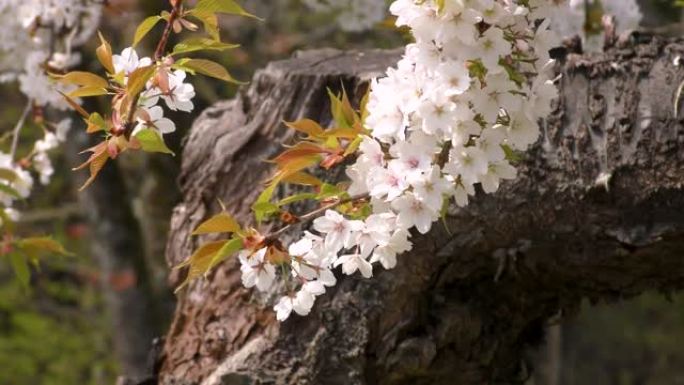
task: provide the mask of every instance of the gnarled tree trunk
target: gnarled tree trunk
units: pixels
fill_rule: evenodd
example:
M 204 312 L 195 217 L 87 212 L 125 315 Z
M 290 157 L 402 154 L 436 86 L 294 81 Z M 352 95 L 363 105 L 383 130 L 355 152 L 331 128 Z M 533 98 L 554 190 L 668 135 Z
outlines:
M 161 384 L 510 384 L 523 382 L 530 374 L 524 351 L 542 341 L 545 325 L 576 310 L 584 297 L 593 301 L 614 300 L 652 290 L 667 292 L 681 288 L 684 280 L 684 139 L 678 91 L 684 72 L 672 61 L 684 48 L 680 43 L 633 35 L 605 54 L 587 58 L 567 53 L 561 59 L 561 95 L 556 110 L 543 125 L 543 138 L 521 161 L 518 178 L 492 195 L 478 194 L 467 208 L 450 210 L 447 231 L 440 223 L 426 236 L 413 235 L 414 250 L 401 256 L 397 268 L 388 272 L 376 267 L 373 280 L 342 276 L 337 286 L 318 300 L 311 315 L 277 323 L 271 308 L 274 297 L 242 288 L 238 261 L 230 260 L 181 295 L 173 324 L 166 338 L 159 380 Z M 264 160 L 274 156 L 294 136 L 281 122 L 304 117 L 329 121 L 326 87 L 338 90 L 342 84 L 358 101 L 370 78 L 379 75 L 398 59 L 398 52 L 345 52 L 326 51 L 305 52 L 292 59 L 271 64 L 234 100 L 219 103 L 199 117 L 185 146 L 181 184 L 184 200 L 175 210 L 167 253 L 170 267 L 186 259 L 199 244 L 189 233 L 198 223 L 219 210 L 218 197 L 242 220 L 249 220 L 249 209 L 271 169 Z M 171 281 L 178 284 L 181 273 L 174 271 Z

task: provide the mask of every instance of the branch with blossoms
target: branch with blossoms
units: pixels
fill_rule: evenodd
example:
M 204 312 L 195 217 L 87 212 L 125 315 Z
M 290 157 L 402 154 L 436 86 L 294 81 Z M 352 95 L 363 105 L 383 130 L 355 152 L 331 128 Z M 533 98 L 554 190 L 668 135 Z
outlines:
M 294 312 L 303 316 L 310 312 L 316 298 L 337 282 L 333 270 L 340 266 L 345 275 L 359 274 L 371 279 L 375 264 L 391 270 L 396 265 L 398 256 L 412 248 L 411 232 L 427 233 L 451 204 L 465 207 L 479 184 L 486 194 L 495 192 L 502 182 L 516 177 L 515 159 L 539 138 L 539 121 L 550 113 L 552 101 L 557 95 L 549 50 L 558 42 L 545 17 L 553 5 L 545 0 L 483 0 L 472 2 L 441 0 L 395 0 L 390 8 L 398 26 L 410 29 L 415 41 L 407 46 L 403 58 L 382 78 L 374 80 L 358 111 L 352 108 L 346 95 L 331 95 L 333 127 L 325 129 L 316 122 L 306 119 L 286 124 L 306 136 L 272 160 L 277 169 L 252 207 L 257 228 L 242 226 L 224 210 L 200 225 L 194 234 L 227 233 L 232 237 L 202 245 L 181 267 L 189 266 L 187 282 L 203 275 L 234 253 L 238 253 L 244 287 L 284 294 L 274 306 L 278 320 L 285 320 Z M 307 171 L 316 165 L 327 170 L 341 166 L 348 159 L 353 163 L 345 168 L 350 181 L 335 184 L 325 183 Z M 309 186 L 307 191 L 277 201 L 273 200 L 275 189 L 281 183 Z M 311 223 L 310 229 L 286 247 L 282 239 L 300 222 Z M 294 202 L 314 202 L 319 208 L 299 216 L 287 210 Z M 280 221 L 283 226 L 270 233 L 257 229 L 266 220 Z
M 192 112 L 194 106 L 192 100 L 195 96 L 194 86 L 185 82 L 187 74 L 201 74 L 231 83 L 238 83 L 223 66 L 210 60 L 187 57 L 188 54 L 206 50 L 223 51 L 234 48 L 238 45 L 221 42 L 218 27 L 217 15 L 223 13 L 254 17 L 232 0 L 200 0 L 194 8 L 186 9 L 182 0 L 170 0 L 170 10 L 147 18 L 138 26 L 134 37 L 133 46 L 140 42 L 160 21 L 165 23 L 164 31 L 152 58 L 139 56 L 133 47 L 125 48 L 120 55 L 113 55 L 111 46 L 103 36 L 99 35 L 101 44 L 96 52 L 99 61 L 106 71 L 106 77 L 87 72 L 72 72 L 55 76 L 58 82 L 79 87 L 72 92 L 63 94 L 68 103 L 80 113 L 87 125 L 86 132 L 105 136 L 102 142 L 86 150 L 91 156 L 75 170 L 90 168 L 90 177 L 80 189 L 85 188 L 93 182 L 108 160 L 115 159 L 124 152 L 132 150 L 173 154 L 165 144 L 164 135 L 175 131 L 175 123 L 164 116 L 164 110 L 159 104 L 163 101 L 167 108 L 174 111 Z M 111 110 L 109 114 L 89 113 L 79 106 L 75 98 L 106 96 L 111 97 Z M 185 30 L 197 31 L 200 27 L 191 20 L 203 23 L 206 37 L 193 37 L 179 42 L 167 53 L 167 46 L 172 33 L 179 34 Z
M 0 60 L 0 81 L 17 81 L 28 102 L 18 122 L 10 133 L 11 146 L 8 154 L 0 152 L 0 226 L 3 234 L 0 255 L 8 258 L 21 281 L 27 284 L 29 277 L 29 263 L 36 263 L 43 254 L 68 254 L 60 244 L 48 237 L 22 238 L 16 234 L 14 222 L 20 216 L 13 203 L 28 197 L 34 184 L 31 170 L 39 174 L 41 183 L 47 184 L 54 172 L 48 153 L 64 141 L 71 126 L 70 118 L 55 123 L 48 120 L 49 109 L 62 110 L 72 108 L 79 113 L 87 124 L 87 132 L 103 136 L 103 142 L 87 150 L 92 155 L 77 169 L 90 168 L 90 177 L 81 189 L 92 183 L 107 161 L 129 150 L 172 153 L 164 142 L 163 136 L 175 130 L 175 123 L 164 116 L 161 100 L 170 110 L 193 111 L 194 87 L 185 82 L 187 74 L 201 74 L 238 84 L 224 67 L 210 60 L 187 57 L 203 50 L 220 51 L 232 49 L 238 45 L 221 42 L 217 15 L 230 14 L 253 17 L 233 0 L 199 0 L 193 9 L 185 7 L 182 0 L 169 0 L 170 9 L 156 16 L 147 17 L 136 29 L 133 47 L 162 21 L 165 27 L 153 58 L 140 58 L 131 46 L 115 56 L 108 42 L 100 35 L 100 45 L 96 52 L 98 59 L 106 71 L 105 77 L 89 72 L 68 70 L 80 63 L 80 54 L 73 50 L 86 43 L 96 30 L 105 2 L 93 0 L 8 0 L 1 5 L 0 51 L 13 60 Z M 44 130 L 44 138 L 37 141 L 27 155 L 19 156 L 21 132 L 30 122 Z M 81 106 L 82 98 L 101 96 L 111 97 L 110 113 L 86 112 Z M 201 24 L 206 37 L 189 37 L 167 50 L 171 35 L 187 31 L 197 32 L 200 28 L 197 23 Z
M 48 109 L 65 110 L 68 106 L 56 91 L 71 92 L 75 87 L 67 85 L 55 85 L 48 76 L 48 72 L 63 72 L 79 63 L 81 57 L 72 50 L 85 43 L 97 27 L 103 4 L 90 0 L 9 0 L 0 4 L 0 50 L 2 54 L 0 61 L 0 83 L 16 82 L 20 91 L 27 99 L 23 112 L 7 137 L 12 138 L 7 152 L 0 151 L 0 229 L 2 236 L 0 256 L 8 259 L 22 284 L 27 284 L 29 279 L 29 264 L 36 264 L 45 255 L 68 254 L 60 244 L 49 237 L 22 237 L 17 233 L 15 223 L 21 215 L 16 205 L 29 197 L 34 186 L 34 173 L 42 185 L 48 184 L 54 172 L 49 153 L 64 141 L 72 123 L 67 118 L 55 123 L 49 120 L 46 113 Z M 29 126 L 40 128 L 43 137 L 31 145 L 19 146 L 23 130 Z M 31 151 L 22 153 L 27 146 Z

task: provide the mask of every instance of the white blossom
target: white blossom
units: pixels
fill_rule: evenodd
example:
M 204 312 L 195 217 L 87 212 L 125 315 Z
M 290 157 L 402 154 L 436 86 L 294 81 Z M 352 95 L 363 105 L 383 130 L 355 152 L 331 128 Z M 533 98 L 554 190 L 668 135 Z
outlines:
M 171 120 L 163 116 L 163 110 L 160 106 L 156 106 L 149 108 L 141 108 L 138 114 L 137 120 L 137 124 L 133 131 L 132 135 L 134 135 L 146 128 L 153 129 L 162 134 L 166 134 L 176 131 L 175 123 Z
M 115 72 L 118 73 L 123 72 L 127 76 L 136 70 L 136 69 L 152 65 L 152 60 L 148 57 L 139 58 L 138 54 L 132 47 L 128 47 L 123 50 L 120 55 L 113 55 L 112 59 L 114 67 Z
M 264 259 L 268 248 L 263 248 L 253 253 L 248 252 L 242 252 L 239 257 L 241 264 L 242 278 L 242 282 L 245 287 L 250 288 L 256 286 L 259 291 L 264 291 L 270 288 L 275 278 L 276 274 L 275 267 Z

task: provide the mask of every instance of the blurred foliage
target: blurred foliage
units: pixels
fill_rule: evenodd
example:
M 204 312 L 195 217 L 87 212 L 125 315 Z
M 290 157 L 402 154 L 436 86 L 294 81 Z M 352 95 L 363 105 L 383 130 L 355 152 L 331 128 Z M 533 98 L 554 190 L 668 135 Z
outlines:
M 65 257 L 42 262 L 40 271 L 33 271 L 30 291 L 26 290 L 13 276 L 7 264 L 0 264 L 0 361 L 2 368 L 0 375 L 0 385 L 21 385 L 25 384 L 58 385 L 74 384 L 95 385 L 112 383 L 117 368 L 111 356 L 110 338 L 98 288 L 96 271 L 85 260 Z M 68 225 L 57 222 L 51 226 L 59 235 L 59 239 L 82 255 L 88 255 L 82 251 L 86 245 L 83 241 L 75 239 L 82 233 L 78 224 Z
M 606 385 L 671 385 L 684 384 L 684 350 L 681 345 L 684 340 L 684 295 L 675 296 L 670 302 L 659 294 L 645 294 L 633 300 L 616 304 L 593 307 L 585 306 L 578 318 L 567 323 L 563 328 L 562 384 L 569 385 L 588 383 Z

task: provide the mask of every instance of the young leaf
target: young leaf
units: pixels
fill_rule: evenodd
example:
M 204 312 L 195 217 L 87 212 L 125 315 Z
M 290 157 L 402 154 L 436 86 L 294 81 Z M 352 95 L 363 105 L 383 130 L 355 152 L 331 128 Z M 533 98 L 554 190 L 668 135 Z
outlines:
M 343 128 L 351 128 L 359 118 L 357 114 L 352 107 L 345 90 L 343 89 L 342 95 L 339 97 L 333 93 L 329 88 L 328 92 L 331 104 L 331 113 L 337 126 Z
M 188 274 L 185 280 L 176 290 L 176 293 L 193 280 L 202 276 L 218 263 L 215 260 L 217 256 L 223 255 L 224 257 L 242 248 L 242 240 L 235 238 L 229 241 L 225 240 L 211 242 L 203 245 L 187 260 L 175 267 L 178 269 L 189 266 Z
M 107 129 L 106 128 L 107 124 L 103 117 L 98 113 L 94 111 L 85 121 L 87 125 L 86 133 L 93 133 Z
M 195 10 L 202 12 L 211 12 L 232 14 L 254 18 L 259 20 L 263 20 L 256 16 L 249 13 L 244 10 L 236 1 L 232 0 L 201 0 L 196 4 Z
M 13 220 L 9 216 L 5 210 L 0 210 L 1 227 L 7 234 L 11 234 L 14 232 L 15 224 Z
M 221 213 L 216 215 L 202 223 L 191 235 L 197 235 L 213 233 L 232 233 L 240 231 L 241 227 L 235 219 L 231 216 L 226 213 Z
M 65 256 L 70 256 L 74 254 L 68 252 L 59 242 L 49 237 L 33 237 L 23 239 L 17 242 L 17 247 L 21 249 L 31 256 L 46 254 L 57 254 Z
M 280 180 L 276 178 L 270 183 L 267 187 L 259 196 L 256 201 L 252 206 L 253 211 L 257 222 L 261 223 L 265 217 L 279 210 L 278 207 L 271 203 L 270 201 Z
M 83 152 L 90 152 L 92 153 L 88 160 L 76 168 L 74 168 L 74 171 L 82 169 L 89 166 L 90 172 L 90 176 L 79 190 L 82 191 L 95 181 L 95 179 L 106 163 L 109 158 L 108 143 L 109 142 L 105 141 Z
M 28 263 L 26 259 L 17 253 L 10 253 L 9 257 L 13 270 L 19 281 L 25 288 L 28 288 L 30 281 L 30 271 Z
M 109 84 L 107 80 L 95 74 L 89 72 L 81 71 L 74 71 L 60 76 L 56 76 L 56 79 L 60 82 L 66 84 L 73 84 L 78 85 L 84 87 L 103 88 L 107 88 Z
M 101 42 L 101 45 L 97 48 L 96 53 L 98 59 L 103 66 L 107 71 L 108 73 L 113 74 L 115 73 L 112 56 L 112 50 L 110 45 L 104 38 L 98 30 L 98 35 Z
M 73 98 L 84 97 L 89 97 L 105 95 L 109 92 L 103 88 L 93 87 L 82 87 L 69 93 L 68 96 Z
M 288 127 L 292 129 L 306 134 L 312 137 L 318 137 L 323 136 L 325 132 L 323 128 L 316 122 L 310 119 L 303 119 L 298 121 L 292 122 L 284 122 Z
M 209 271 L 222 262 L 228 257 L 238 251 L 242 249 L 244 246 L 243 240 L 239 238 L 234 238 L 229 241 L 223 245 L 223 246 L 212 258 L 209 265 L 207 272 Z
M 185 58 L 178 61 L 173 67 L 176 68 L 186 70 L 192 73 L 196 72 L 201 74 L 219 79 L 228 82 L 238 84 L 245 84 L 235 79 L 234 79 L 222 65 L 212 61 L 204 59 L 191 59 Z
M 156 16 L 152 16 L 145 18 L 137 28 L 135 33 L 133 43 L 133 47 L 135 47 L 154 27 L 162 18 L 161 16 L 154 15 Z
M 22 199 L 22 198 L 18 191 L 12 187 L 6 184 L 0 183 L 0 192 L 4 193 L 11 196 L 16 199 Z
M 316 199 L 317 195 L 318 194 L 312 193 L 299 193 L 301 194 L 296 194 L 288 197 L 281 200 L 277 203 L 277 206 L 282 206 L 286 205 L 305 200 L 314 199 Z
M 319 155 L 306 155 L 304 156 L 300 156 L 291 159 L 284 163 L 279 163 L 279 169 L 274 178 L 275 179 L 281 180 L 290 176 L 298 172 L 314 165 L 322 161 L 323 158 Z
M 17 180 L 18 176 L 15 171 L 5 168 L 0 168 L 0 179 L 5 180 L 11 183 Z
M 206 33 L 215 41 L 220 41 L 220 34 L 218 22 L 218 19 L 215 13 L 211 12 L 201 11 L 194 9 L 188 13 L 202 22 Z
M 324 183 L 318 178 L 303 171 L 299 171 L 282 178 L 282 182 L 287 183 L 300 185 L 311 186 L 319 186 Z
M 344 153 L 343 154 L 344 158 L 356 152 L 360 146 L 363 140 L 363 136 L 359 135 L 348 145 Z
M 138 68 L 131 73 L 128 80 L 127 87 L 127 93 L 129 97 L 133 97 L 133 96 L 138 94 L 144 89 L 147 82 L 154 74 L 157 68 L 153 65 L 150 66 Z
M 203 245 L 197 250 L 194 253 L 190 258 L 176 267 L 178 269 L 189 266 L 189 268 L 187 276 L 183 283 L 176 289 L 176 293 L 193 280 L 205 274 L 208 270 L 213 256 L 228 242 L 225 240 L 207 243 Z
M 147 128 L 149 129 L 144 129 L 135 134 L 135 138 L 138 140 L 143 151 L 150 152 L 155 152 L 164 153 L 168 154 L 175 155 L 167 146 L 164 141 L 162 137 L 156 130 Z
M 314 156 L 320 159 L 319 155 L 328 152 L 328 150 L 315 143 L 307 142 L 300 142 L 286 150 L 271 161 L 277 163 L 280 169 L 286 168 L 288 164 L 303 158 Z
M 88 120 L 89 116 L 88 112 L 83 109 L 74 99 L 60 91 L 58 91 L 64 98 L 70 106 L 82 116 Z
M 239 47 L 239 44 L 233 44 L 225 43 L 211 39 L 203 38 L 191 38 L 179 43 L 175 45 L 171 54 L 171 55 L 175 55 L 192 52 L 204 50 L 218 51 L 222 51 Z

